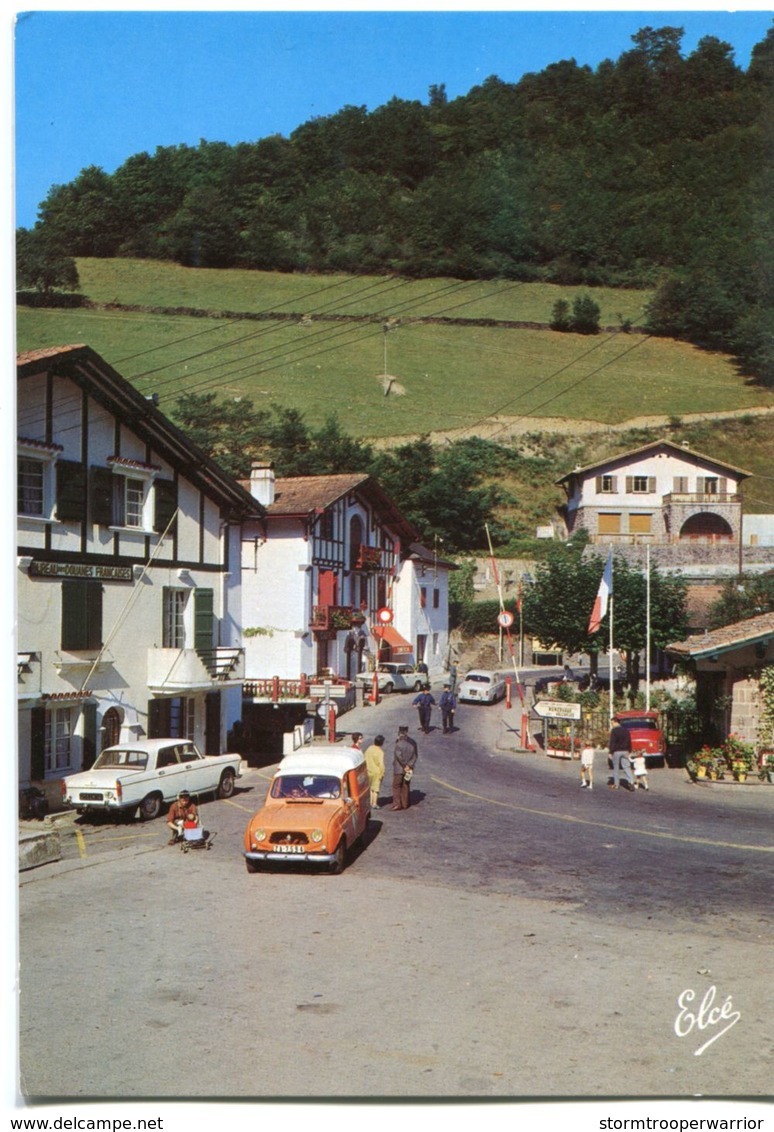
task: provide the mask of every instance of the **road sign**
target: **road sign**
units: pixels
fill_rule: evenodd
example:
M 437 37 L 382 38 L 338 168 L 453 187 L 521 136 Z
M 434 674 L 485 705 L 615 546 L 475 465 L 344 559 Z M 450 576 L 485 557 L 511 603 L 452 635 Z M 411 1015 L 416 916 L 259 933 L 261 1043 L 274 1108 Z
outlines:
M 559 701 L 541 700 L 534 703 L 532 709 L 540 718 L 549 718 L 571 720 L 581 720 L 581 705 L 577 703 L 570 703 Z
M 387 625 L 391 623 L 393 619 L 393 613 L 389 608 L 383 607 L 377 611 L 377 620 L 383 625 Z
M 509 628 L 514 623 L 514 617 L 509 611 L 504 611 L 499 613 L 497 619 L 499 625 L 503 628 Z

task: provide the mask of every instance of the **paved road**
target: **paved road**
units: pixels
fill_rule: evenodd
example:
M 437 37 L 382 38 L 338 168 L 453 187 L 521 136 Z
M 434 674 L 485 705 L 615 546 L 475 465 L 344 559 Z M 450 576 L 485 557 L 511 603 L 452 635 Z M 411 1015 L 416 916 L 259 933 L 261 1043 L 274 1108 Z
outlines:
M 212 851 L 185 854 L 166 846 L 166 824 L 91 828 L 84 837 L 85 854 L 21 875 L 20 903 L 22 973 L 21 1056 L 24 1091 L 31 1097 L 486 1097 L 770 1095 L 774 1031 L 770 972 L 774 788 L 690 784 L 681 770 L 652 771 L 652 790 L 633 795 L 605 790 L 602 776 L 593 794 L 580 790 L 577 764 L 516 752 L 520 718 L 500 706 L 460 708 L 458 734 L 420 736 L 420 765 L 410 812 L 379 811 L 366 844 L 341 877 L 309 875 L 302 870 L 248 875 L 240 858 L 242 830 L 263 792 L 271 768 L 251 770 L 232 800 L 204 804 L 205 824 L 218 831 Z M 408 696 L 342 716 L 341 728 L 393 736 L 400 722 L 416 723 Z M 724 1004 L 727 1018 L 712 1025 L 709 1010 Z

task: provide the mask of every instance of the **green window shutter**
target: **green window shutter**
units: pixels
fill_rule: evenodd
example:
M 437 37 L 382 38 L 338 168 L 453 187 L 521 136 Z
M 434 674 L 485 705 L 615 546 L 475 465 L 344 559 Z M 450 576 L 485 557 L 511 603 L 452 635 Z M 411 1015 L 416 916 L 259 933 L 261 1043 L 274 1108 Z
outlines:
M 61 637 L 61 649 L 68 651 L 77 650 L 85 647 L 86 633 L 86 620 L 84 582 L 80 580 L 70 579 L 63 581 L 61 590 L 62 604 Z
M 79 579 L 67 579 L 62 582 L 61 648 L 66 651 L 75 651 L 100 648 L 102 644 L 102 585 Z
M 56 518 L 61 521 L 83 521 L 86 517 L 86 471 L 82 462 L 59 459 L 56 464 Z
M 599 475 L 595 477 L 595 489 L 597 493 L 601 493 L 603 489 L 603 476 Z
M 90 470 L 90 502 L 92 522 L 99 525 L 110 526 L 114 523 L 113 511 L 114 475 L 110 469 L 102 467 L 92 466 Z
M 45 776 L 45 742 L 46 710 L 41 707 L 35 707 L 30 711 L 31 719 L 30 751 L 31 763 L 30 776 L 32 780 L 43 780 Z
M 96 703 L 85 703 L 82 710 L 83 726 L 83 742 L 81 767 L 88 770 L 93 764 L 96 757 L 97 736 Z
M 103 589 L 102 584 L 86 583 L 87 636 L 87 649 L 96 649 L 101 648 L 103 643 L 102 634 L 102 617 Z
M 654 493 L 656 490 L 656 477 L 651 475 L 648 479 L 648 489 L 649 493 Z
M 725 495 L 728 491 L 728 481 L 727 477 L 720 477 L 719 480 L 718 487 L 719 493 Z
M 170 701 L 166 699 L 153 699 L 148 702 L 148 739 L 168 737 L 170 728 Z
M 197 652 L 209 652 L 213 647 L 214 623 L 214 591 L 210 589 L 201 589 L 197 588 L 194 592 L 194 647 Z
M 154 515 L 153 530 L 158 533 L 163 533 L 174 516 L 177 506 L 177 484 L 173 481 L 157 479 L 154 484 Z M 174 534 L 176 522 L 172 524 L 169 534 Z
M 633 493 L 633 488 L 634 476 L 625 476 L 625 490 L 627 494 Z

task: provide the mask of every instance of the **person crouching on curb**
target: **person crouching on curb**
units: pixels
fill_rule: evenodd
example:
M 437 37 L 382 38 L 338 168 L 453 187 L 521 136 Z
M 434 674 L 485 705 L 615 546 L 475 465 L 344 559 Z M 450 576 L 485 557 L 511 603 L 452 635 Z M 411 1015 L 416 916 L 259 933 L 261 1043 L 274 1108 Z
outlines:
M 384 753 L 383 747 L 384 741 L 384 736 L 380 734 L 375 737 L 372 744 L 368 746 L 364 754 L 369 781 L 370 795 L 370 803 L 373 810 L 378 808 L 379 793 L 385 772 Z
M 178 794 L 177 800 L 170 807 L 167 824 L 172 833 L 168 844 L 174 844 L 182 839 L 185 822 L 195 822 L 198 826 L 199 818 L 197 807 L 191 800 L 190 794 L 186 789 Z

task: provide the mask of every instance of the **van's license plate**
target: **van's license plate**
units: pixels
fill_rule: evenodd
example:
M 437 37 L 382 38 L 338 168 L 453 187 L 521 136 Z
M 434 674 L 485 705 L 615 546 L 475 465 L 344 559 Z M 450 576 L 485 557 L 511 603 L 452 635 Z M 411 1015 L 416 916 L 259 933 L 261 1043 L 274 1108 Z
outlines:
M 278 844 L 273 846 L 273 850 L 283 853 L 300 853 L 304 852 L 303 846 L 290 844 Z

